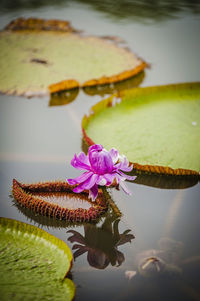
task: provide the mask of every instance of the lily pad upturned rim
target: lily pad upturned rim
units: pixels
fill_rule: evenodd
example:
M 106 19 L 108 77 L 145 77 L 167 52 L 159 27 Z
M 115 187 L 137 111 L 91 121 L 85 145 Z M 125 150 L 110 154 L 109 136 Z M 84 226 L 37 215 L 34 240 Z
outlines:
M 141 61 L 140 65 L 129 70 L 126 70 L 118 74 L 111 76 L 104 76 L 100 78 L 88 80 L 81 85 L 79 82 L 73 79 L 71 80 L 64 80 L 60 82 L 49 85 L 48 87 L 50 94 L 58 93 L 59 92 L 73 89 L 78 88 L 83 88 L 101 86 L 108 84 L 112 84 L 123 81 L 136 75 L 145 69 L 148 65 L 145 61 Z
M 2 93 L 10 95 L 25 96 L 25 97 L 44 96 L 53 94 L 78 88 L 85 88 L 117 83 L 132 77 L 139 73 L 149 66 L 143 59 L 136 55 L 130 50 L 126 47 L 118 46 L 115 42 L 111 42 L 116 48 L 123 49 L 128 53 L 133 54 L 138 62 L 135 66 L 130 67 L 130 69 L 125 70 L 119 73 L 107 76 L 102 76 L 98 78 L 92 78 L 81 83 L 75 78 L 70 78 L 55 82 L 45 87 L 45 90 L 39 91 L 25 91 L 19 93 L 17 89 L 13 89 L 5 91 L 3 89 Z M 68 21 L 50 19 L 24 18 L 19 18 L 12 21 L 6 26 L 2 32 L 12 32 L 16 33 L 23 32 L 59 32 L 63 33 L 72 34 L 79 36 L 81 31 L 79 31 L 73 28 Z M 98 40 L 107 41 L 104 37 L 98 37 L 92 36 Z M 84 35 L 82 38 L 93 37 Z
M 52 193 L 56 192 L 60 192 L 71 193 L 75 185 L 71 185 L 66 182 L 56 181 L 31 184 L 23 184 L 14 179 L 13 180 L 13 185 L 12 190 L 13 196 L 16 202 L 21 206 L 39 214 L 45 216 L 75 223 L 93 222 L 99 219 L 108 209 L 108 205 L 104 195 L 100 192 L 96 200 L 93 202 L 88 199 L 88 191 L 84 191 L 83 193 L 77 194 L 73 194 L 79 197 L 87 198 L 87 202 L 91 205 L 89 209 L 80 208 L 74 209 L 70 209 L 54 204 L 48 202 L 39 197 L 33 195 L 33 193 L 46 192 Z
M 82 89 L 85 94 L 90 96 L 99 95 L 102 97 L 105 97 L 105 95 L 111 95 L 114 93 L 124 90 L 129 89 L 140 86 L 143 81 L 145 77 L 145 72 L 143 69 L 142 71 L 135 75 L 122 81 L 110 84 L 106 84 L 99 86 L 82 87 L 84 88 Z M 60 91 L 55 93 L 51 93 L 49 102 L 49 106 L 53 106 L 66 105 L 70 103 L 76 99 L 80 91 L 80 88 L 76 88 L 66 91 Z
M 52 19 L 32 18 L 34 17 L 26 18 L 20 17 L 11 21 L 10 23 L 5 26 L 4 30 L 15 31 L 29 30 L 44 31 L 51 31 L 70 32 L 77 32 L 71 25 L 69 21 L 60 20 L 56 19 Z
M 88 116 L 84 115 L 82 122 L 82 129 L 83 139 L 88 147 L 97 143 L 91 139 L 87 134 L 85 129 L 88 124 L 95 114 L 100 112 L 109 107 L 112 107 L 115 102 L 115 99 L 118 98 L 123 102 L 123 96 L 126 96 L 131 91 L 132 95 L 138 96 L 143 93 L 149 94 L 155 91 L 166 89 L 166 90 L 170 88 L 177 89 L 181 87 L 188 87 L 188 89 L 191 85 L 199 87 L 200 82 L 193 82 L 189 83 L 171 84 L 166 85 L 154 86 L 148 87 L 136 88 L 129 90 L 121 91 L 112 95 L 109 97 L 99 102 L 90 108 L 90 112 Z M 157 165 L 151 165 L 145 164 L 143 165 L 136 162 L 130 162 L 130 164 L 133 164 L 133 173 L 135 169 L 135 171 L 149 174 L 154 173 L 154 174 L 178 176 L 183 176 L 198 177 L 200 180 L 200 173 L 197 171 L 188 169 L 180 168 L 175 169 L 170 167 Z

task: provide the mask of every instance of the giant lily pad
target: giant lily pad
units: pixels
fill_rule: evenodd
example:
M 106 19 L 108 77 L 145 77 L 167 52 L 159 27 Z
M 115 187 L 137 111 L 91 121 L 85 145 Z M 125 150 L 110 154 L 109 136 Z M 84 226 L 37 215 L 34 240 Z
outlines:
M 102 38 L 87 36 L 82 36 L 74 32 L 67 22 L 59 21 L 54 22 L 34 19 L 29 19 L 25 20 L 20 18 L 6 27 L 6 29 L 0 33 L 0 46 L 1 50 L 0 59 L 1 74 L 0 79 L 0 91 L 4 93 L 30 96 L 47 94 L 49 89 L 51 93 L 81 87 L 85 87 L 117 82 L 133 76 L 145 68 L 146 64 L 127 49 L 118 47 L 117 45 Z
M 122 92 L 118 99 L 116 94 L 92 107 L 89 117 L 84 116 L 82 124 L 84 138 L 89 145 L 96 143 L 102 144 L 106 148 L 116 147 L 121 153 L 127 156 L 130 162 L 134 163 L 135 169 L 150 172 L 162 174 L 185 175 L 195 175 L 199 176 L 200 168 L 200 83 L 189 83 L 183 84 L 141 88 L 137 88 Z
M 66 243 L 42 230 L 34 226 L 23 223 L 15 220 L 4 218 L 0 218 L 0 281 L 1 301 L 16 300 L 61 300 L 65 301 L 73 299 L 75 292 L 75 287 L 72 281 L 65 277 L 71 267 L 72 259 L 72 254 Z

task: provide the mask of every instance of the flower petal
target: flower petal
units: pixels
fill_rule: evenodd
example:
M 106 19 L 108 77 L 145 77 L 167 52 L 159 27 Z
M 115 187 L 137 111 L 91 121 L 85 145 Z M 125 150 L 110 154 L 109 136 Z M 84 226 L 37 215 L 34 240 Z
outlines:
M 92 151 L 102 151 L 103 150 L 103 146 L 99 144 L 95 144 L 95 145 L 90 146 L 88 152 L 89 153 Z
M 112 173 L 107 173 L 103 175 L 104 179 L 107 181 L 106 186 L 110 186 L 116 178 L 117 176 L 117 174 L 115 173 L 110 174 Z
M 87 165 L 90 165 L 88 156 L 86 156 L 84 152 L 80 152 L 78 156 L 79 160 Z
M 91 166 L 92 170 L 94 170 L 94 172 L 100 175 L 103 174 L 110 172 L 112 172 L 113 168 L 113 163 L 112 158 L 109 153 L 109 152 L 105 150 L 99 151 L 94 151 L 96 150 L 89 152 L 89 159 Z
M 119 151 L 118 153 L 117 149 L 113 148 L 109 151 L 109 153 L 112 159 L 114 165 L 118 160 L 119 158 Z
M 131 195 L 131 193 L 128 188 L 124 182 L 125 181 L 122 181 L 118 184 L 120 184 L 120 186 L 126 194 Z
M 73 159 L 71 161 L 71 165 L 77 169 L 84 170 L 84 169 L 89 170 L 91 169 L 91 167 L 83 162 L 82 163 L 81 158 L 80 160 L 76 154 L 75 154 Z
M 92 174 L 87 180 L 83 182 L 72 190 L 76 193 L 79 193 L 83 191 L 83 190 L 87 190 L 91 189 L 91 187 L 95 185 L 97 180 L 98 180 L 99 176 L 100 175 L 94 174 Z
M 103 175 L 100 175 L 98 180 L 97 183 L 97 184 L 101 186 L 105 186 L 107 182 Z
M 73 185 L 81 183 L 88 179 L 93 173 L 89 171 L 87 172 L 86 172 L 79 176 L 73 179 L 67 179 L 67 182 L 71 185 Z
M 89 191 L 89 198 L 93 199 L 92 200 L 92 201 L 96 201 L 95 200 L 98 194 L 98 187 L 96 183 L 92 188 L 91 186 L 91 189 Z
M 120 171 L 118 171 L 118 175 L 119 174 L 122 176 L 126 179 L 130 181 L 134 181 L 135 180 L 137 176 L 133 176 L 127 175 Z
M 133 167 L 133 165 L 130 165 L 129 167 L 129 162 L 127 158 L 123 155 L 124 156 L 120 156 L 119 160 L 121 161 L 117 164 L 114 166 L 123 171 L 129 172 L 132 171 Z

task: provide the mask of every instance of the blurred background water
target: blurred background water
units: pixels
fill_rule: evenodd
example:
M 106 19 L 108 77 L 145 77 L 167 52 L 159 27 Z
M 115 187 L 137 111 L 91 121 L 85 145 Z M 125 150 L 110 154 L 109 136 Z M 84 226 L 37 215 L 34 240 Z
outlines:
M 166 189 L 152 185 L 153 176 L 134 183 L 128 183 L 132 196 L 126 196 L 120 191 L 111 191 L 112 197 L 123 214 L 117 222 L 110 213 L 96 225 L 82 225 L 75 227 L 54 222 L 39 217 L 17 207 L 10 196 L 13 178 L 26 182 L 72 178 L 80 173 L 69 165 L 74 153 L 79 153 L 82 148 L 81 119 L 91 106 L 106 96 L 107 92 L 87 94 L 80 90 L 76 98 L 67 104 L 54 106 L 49 97 L 28 99 L 20 97 L 0 95 L 0 215 L 36 225 L 44 229 L 67 242 L 72 249 L 73 244 L 69 238 L 74 235 L 82 234 L 86 252 L 77 258 L 72 269 L 72 276 L 77 288 L 75 300 L 182 300 L 200 300 L 199 281 L 200 254 L 199 235 L 199 183 L 193 182 L 186 185 L 182 184 Z M 148 86 L 174 83 L 200 81 L 200 44 L 199 40 L 200 24 L 200 1 L 101 1 L 28 1 L 0 1 L 0 29 L 17 17 L 32 17 L 67 20 L 77 29 L 83 30 L 86 35 L 107 36 L 119 36 L 124 42 L 119 45 L 129 48 L 152 66 L 137 79 L 141 86 Z M 119 228 L 121 243 L 114 229 Z M 170 179 L 165 178 L 166 187 Z M 154 262 L 153 257 L 160 259 Z M 78 232 L 71 233 L 70 229 Z M 159 273 L 160 269 L 166 272 Z M 129 233 L 123 232 L 130 229 Z

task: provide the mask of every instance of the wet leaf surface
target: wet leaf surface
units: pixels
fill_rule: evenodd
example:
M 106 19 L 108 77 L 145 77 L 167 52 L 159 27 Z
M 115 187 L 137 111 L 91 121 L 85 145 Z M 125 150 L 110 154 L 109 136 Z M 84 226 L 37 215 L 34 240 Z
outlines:
M 82 122 L 84 138 L 88 144 L 99 143 L 108 149 L 114 146 L 123 154 L 127 156 L 128 160 L 134 163 L 135 169 L 162 174 L 183 175 L 195 175 L 199 176 L 200 166 L 200 161 L 199 157 L 200 147 L 199 137 L 200 133 L 200 83 L 189 83 L 183 84 L 134 89 L 129 91 L 121 92 L 121 96 L 115 95 L 99 103 L 91 108 L 91 113 L 89 117 L 85 116 Z
M 75 293 L 75 287 L 72 281 L 65 277 L 71 267 L 72 261 L 72 254 L 66 243 L 42 230 L 34 226 L 23 223 L 15 220 L 4 218 L 0 218 L 0 265 L 0 279 L 1 300 L 48 300 L 72 300 Z

